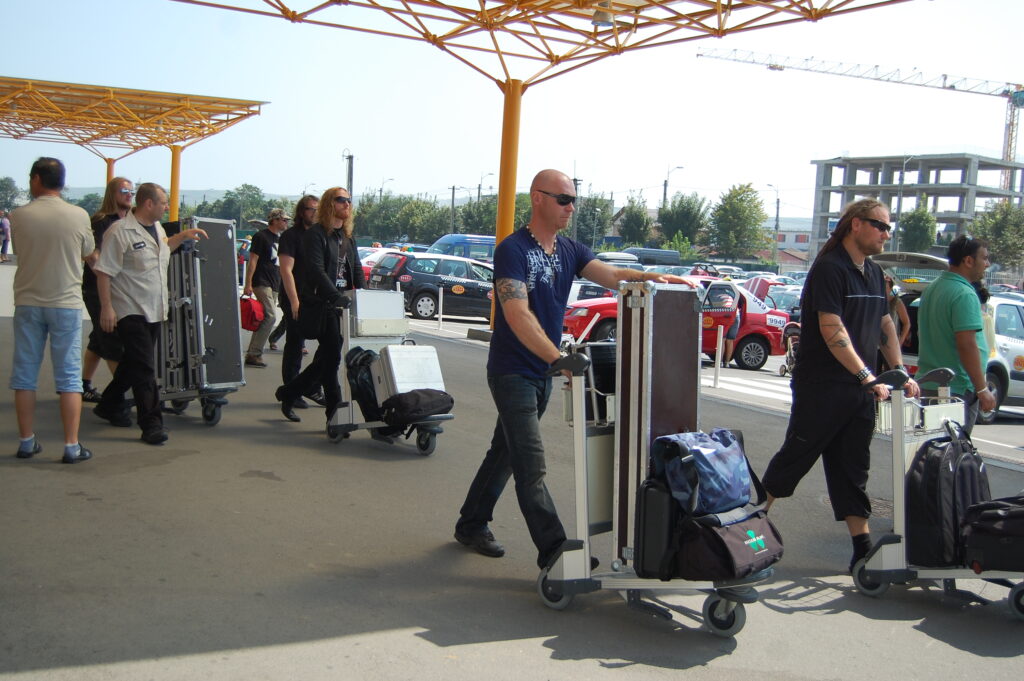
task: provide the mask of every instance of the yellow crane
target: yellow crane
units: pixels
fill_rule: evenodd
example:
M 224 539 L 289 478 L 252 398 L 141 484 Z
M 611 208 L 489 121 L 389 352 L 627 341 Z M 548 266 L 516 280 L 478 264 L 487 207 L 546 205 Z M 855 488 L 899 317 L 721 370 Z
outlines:
M 951 91 L 1001 97 L 1006 100 L 1006 110 L 1002 160 L 1010 162 L 1015 162 L 1020 109 L 1024 106 L 1024 85 L 945 75 L 929 76 L 915 69 L 909 71 L 895 68 L 801 58 L 753 52 L 744 50 L 708 48 L 698 50 L 697 56 L 766 66 L 770 71 L 782 71 L 788 69 L 947 90 Z M 1012 172 L 1008 169 L 1003 170 L 1001 188 L 1010 191 Z

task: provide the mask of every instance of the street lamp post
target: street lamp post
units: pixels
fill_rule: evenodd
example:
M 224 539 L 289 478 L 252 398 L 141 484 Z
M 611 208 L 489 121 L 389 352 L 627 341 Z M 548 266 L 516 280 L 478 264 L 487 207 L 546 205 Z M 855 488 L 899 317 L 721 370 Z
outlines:
M 778 244 L 780 229 L 780 204 L 779 191 L 778 187 L 772 184 L 768 184 L 767 186 L 775 191 L 776 196 L 774 233 L 773 248 L 773 262 L 778 266 Z
M 491 172 L 485 174 L 481 174 L 480 181 L 478 185 L 477 198 L 477 202 L 481 201 L 482 183 L 483 179 L 489 176 L 493 176 L 495 174 Z
M 895 229 L 893 231 L 893 251 L 899 251 L 899 244 L 901 236 L 901 225 L 902 203 L 905 175 L 907 163 L 915 157 L 912 155 L 904 157 L 900 173 L 897 202 L 897 213 Z
M 683 169 L 683 166 L 677 166 L 672 168 L 667 171 L 666 178 L 663 185 L 663 200 L 662 207 L 663 209 L 667 207 L 667 197 L 669 180 L 671 173 L 676 170 Z
M 343 157 L 347 164 L 347 183 L 346 188 L 348 191 L 350 196 L 354 198 L 353 184 L 354 164 L 354 158 L 349 149 L 345 148 L 343 151 Z
M 383 188 L 386 183 L 394 180 L 394 178 L 388 178 L 386 179 L 382 179 L 379 191 L 379 203 L 382 202 L 383 196 Z

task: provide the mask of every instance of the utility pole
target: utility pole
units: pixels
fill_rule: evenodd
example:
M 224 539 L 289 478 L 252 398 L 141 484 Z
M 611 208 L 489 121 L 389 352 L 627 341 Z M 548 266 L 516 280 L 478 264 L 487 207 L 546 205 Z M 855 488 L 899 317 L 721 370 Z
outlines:
M 893 251 L 899 252 L 899 243 L 901 239 L 901 225 L 902 203 L 905 175 L 907 163 L 915 157 L 912 155 L 904 157 L 900 174 L 897 202 L 896 217 L 896 224 L 893 233 Z
M 455 205 L 455 192 L 457 188 L 454 184 L 451 188 L 452 193 L 451 196 L 451 233 L 456 233 Z
M 683 166 L 676 166 L 676 167 L 669 169 L 666 174 L 666 178 L 663 184 L 663 196 L 662 209 L 667 208 L 667 198 L 669 179 L 672 172 L 679 169 L 683 169 Z
M 347 182 L 346 189 L 348 190 L 350 197 L 354 197 L 353 185 L 354 165 L 354 157 L 346 147 L 343 152 L 343 157 L 347 163 Z
M 780 205 L 779 190 L 777 186 L 768 183 L 768 187 L 775 189 L 776 197 L 775 224 L 774 229 L 775 234 L 773 244 L 773 262 L 778 266 L 778 242 L 780 230 Z
M 577 230 L 576 211 L 574 210 L 572 217 L 571 235 L 574 240 L 577 239 Z M 582 180 L 578 178 L 573 178 L 572 181 L 574 185 L 574 192 L 577 196 L 577 201 L 576 206 L 579 207 L 579 201 L 578 194 L 579 186 Z

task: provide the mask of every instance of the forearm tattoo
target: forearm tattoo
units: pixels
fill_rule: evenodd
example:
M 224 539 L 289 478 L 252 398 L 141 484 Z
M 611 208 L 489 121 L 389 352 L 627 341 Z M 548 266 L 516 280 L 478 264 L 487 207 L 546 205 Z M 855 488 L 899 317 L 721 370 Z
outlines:
M 886 332 L 882 331 L 880 338 L 880 346 L 883 347 L 887 346 L 889 341 L 889 337 Z
M 826 341 L 826 345 L 830 347 L 845 348 L 851 345 L 845 326 L 841 323 L 836 324 L 823 324 L 821 327 L 822 334 Z
M 527 299 L 528 295 L 527 289 L 525 283 L 514 279 L 503 278 L 496 281 L 495 285 L 498 295 L 499 302 L 503 304 L 508 300 L 519 299 Z

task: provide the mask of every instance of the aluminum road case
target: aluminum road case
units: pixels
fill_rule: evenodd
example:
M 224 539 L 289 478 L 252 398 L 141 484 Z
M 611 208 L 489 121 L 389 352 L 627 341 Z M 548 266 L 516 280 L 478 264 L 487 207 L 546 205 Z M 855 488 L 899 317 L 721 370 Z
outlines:
M 203 419 L 212 424 L 219 421 L 220 409 L 227 401 L 222 397 L 244 385 L 238 288 L 236 278 L 235 221 L 204 218 L 192 218 L 182 223 L 181 228 L 202 228 L 210 238 L 186 242 L 171 255 L 168 273 L 169 317 L 162 325 L 157 350 L 157 366 L 162 400 L 171 402 L 172 410 L 180 414 L 191 400 L 199 399 L 203 407 Z M 169 236 L 180 231 L 173 226 L 168 231 Z
M 378 358 L 371 366 L 371 372 L 379 405 L 393 395 L 417 389 L 433 389 L 445 391 L 444 383 L 435 347 L 414 345 L 387 345 L 382 348 Z

